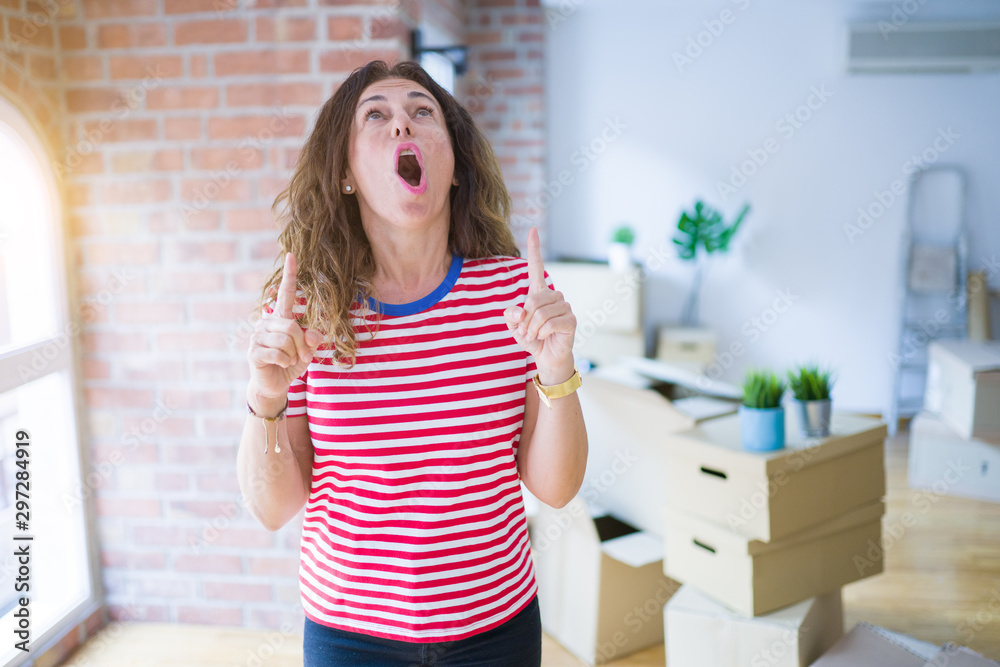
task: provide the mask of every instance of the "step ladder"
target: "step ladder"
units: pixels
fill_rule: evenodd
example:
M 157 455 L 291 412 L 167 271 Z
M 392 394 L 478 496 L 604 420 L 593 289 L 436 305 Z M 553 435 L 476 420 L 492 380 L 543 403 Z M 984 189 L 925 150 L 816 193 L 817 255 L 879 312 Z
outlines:
M 889 436 L 897 433 L 899 419 L 914 416 L 923 406 L 927 374 L 927 348 L 933 340 L 967 338 L 967 243 L 965 219 L 966 179 L 963 169 L 955 165 L 933 165 L 916 172 L 909 178 L 906 218 L 899 271 L 900 316 L 895 353 L 888 357 L 893 374 L 892 391 L 886 418 Z

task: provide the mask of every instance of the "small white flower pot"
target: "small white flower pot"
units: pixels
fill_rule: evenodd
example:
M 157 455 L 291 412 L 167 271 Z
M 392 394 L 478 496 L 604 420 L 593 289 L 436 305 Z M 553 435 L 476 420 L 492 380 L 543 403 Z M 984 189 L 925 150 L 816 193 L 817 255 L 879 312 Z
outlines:
M 609 244 L 608 251 L 609 264 L 612 271 L 616 273 L 624 273 L 629 271 L 632 267 L 631 248 L 629 244 L 615 242 Z

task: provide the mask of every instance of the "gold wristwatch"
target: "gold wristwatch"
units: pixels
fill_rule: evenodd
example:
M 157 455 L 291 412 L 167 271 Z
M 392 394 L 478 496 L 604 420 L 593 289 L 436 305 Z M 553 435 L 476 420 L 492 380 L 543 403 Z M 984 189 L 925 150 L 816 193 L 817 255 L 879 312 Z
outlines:
M 557 385 L 545 386 L 540 383 L 537 372 L 533 377 L 533 381 L 541 399 L 550 410 L 551 408 L 551 399 L 562 397 L 574 393 L 582 384 L 582 377 L 578 369 L 574 366 L 574 374 L 567 380 Z

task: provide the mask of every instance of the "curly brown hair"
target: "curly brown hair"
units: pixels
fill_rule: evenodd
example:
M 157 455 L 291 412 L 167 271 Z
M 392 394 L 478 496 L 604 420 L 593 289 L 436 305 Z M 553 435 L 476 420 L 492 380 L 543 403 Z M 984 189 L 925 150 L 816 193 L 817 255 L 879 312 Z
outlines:
M 385 78 L 411 79 L 431 93 L 443 110 L 455 158 L 455 175 L 459 183 L 450 192 L 451 219 L 448 240 L 449 251 L 463 258 L 502 256 L 521 257 L 510 226 L 511 200 L 494 150 L 469 113 L 449 92 L 436 83 L 416 61 L 401 61 L 391 66 L 379 59 L 355 69 L 323 105 L 298 160 L 288 186 L 277 196 L 270 210 L 283 225 L 278 239 L 281 250 L 276 260 L 277 267 L 263 286 L 257 305 L 258 314 L 273 300 L 281 281 L 285 253 L 294 252 L 297 266 L 297 288 L 306 299 L 306 312 L 297 318 L 302 327 L 319 329 L 325 338 L 321 344 L 333 345 L 335 363 L 349 362 L 351 368 L 356 362 L 356 338 L 349 311 L 355 299 L 362 304 L 376 293 L 372 282 L 376 267 L 371 245 L 362 225 L 359 206 L 355 197 L 342 195 L 339 184 L 346 174 L 350 130 L 360 96 L 369 85 Z M 278 214 L 279 205 L 286 200 L 288 205 Z

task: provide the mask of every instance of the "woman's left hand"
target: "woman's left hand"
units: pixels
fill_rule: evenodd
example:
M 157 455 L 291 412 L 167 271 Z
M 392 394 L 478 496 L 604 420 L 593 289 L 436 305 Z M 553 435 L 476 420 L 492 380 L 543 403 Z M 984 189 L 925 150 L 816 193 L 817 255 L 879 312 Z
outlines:
M 507 325 L 517 342 L 532 355 L 538 368 L 554 370 L 573 366 L 574 362 L 572 351 L 577 321 L 561 292 L 549 288 L 546 283 L 538 236 L 536 227 L 531 227 L 528 237 L 527 258 L 529 278 L 529 291 L 522 307 L 514 306 L 508 307 L 504 312 Z

